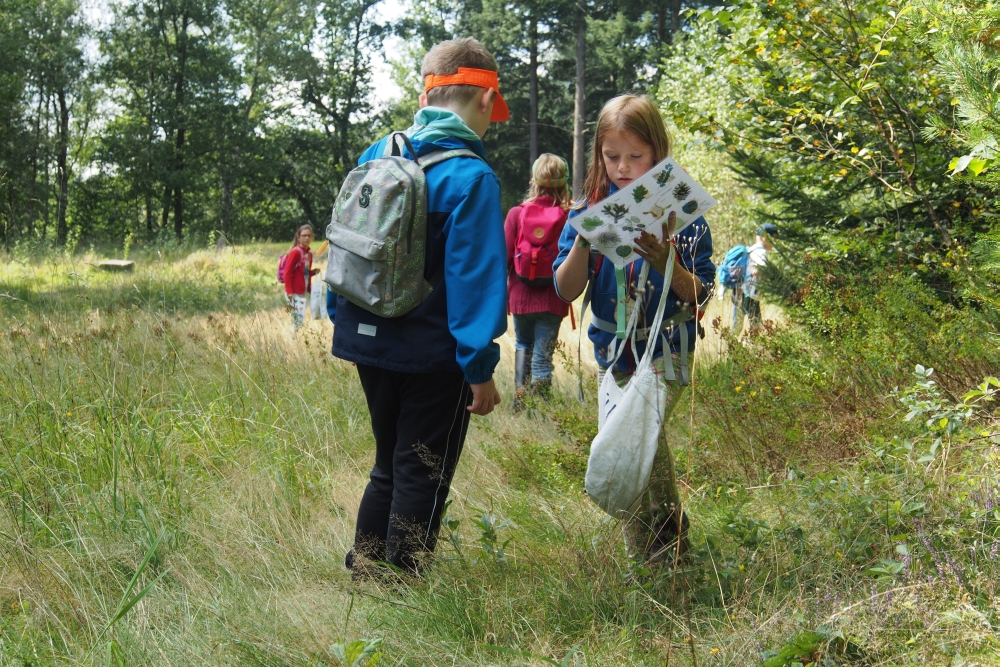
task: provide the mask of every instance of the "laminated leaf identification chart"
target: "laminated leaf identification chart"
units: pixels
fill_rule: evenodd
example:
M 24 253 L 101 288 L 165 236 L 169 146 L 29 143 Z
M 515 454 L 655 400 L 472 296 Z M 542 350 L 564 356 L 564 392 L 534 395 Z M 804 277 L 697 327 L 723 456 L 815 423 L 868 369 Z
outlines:
M 676 212 L 675 235 L 701 216 L 717 202 L 672 159 L 668 157 L 629 185 L 569 220 L 573 228 L 603 254 L 611 259 L 616 266 L 625 266 L 640 257 L 634 252 L 633 239 L 645 230 L 662 240 L 662 224 L 667 222 L 670 211 Z

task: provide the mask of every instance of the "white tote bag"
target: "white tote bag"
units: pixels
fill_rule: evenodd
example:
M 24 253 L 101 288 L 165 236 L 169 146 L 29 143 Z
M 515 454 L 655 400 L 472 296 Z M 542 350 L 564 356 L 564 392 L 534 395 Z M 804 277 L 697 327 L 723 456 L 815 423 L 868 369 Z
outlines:
M 626 339 L 621 341 L 599 388 L 599 429 L 591 447 L 585 479 L 585 488 L 591 499 L 611 516 L 620 517 L 635 509 L 635 504 L 647 487 L 656 452 L 665 409 L 666 385 L 656 372 L 652 362 L 656 336 L 661 328 L 667 298 L 665 293 L 660 295 L 659 304 L 649 334 L 645 352 L 632 376 L 624 387 L 619 387 L 613 375 L 613 368 L 626 345 L 630 345 L 637 358 L 635 340 L 639 307 L 634 308 L 626 329 Z M 663 280 L 664 292 L 668 291 L 672 276 L 675 250 L 671 247 L 667 273 Z M 646 261 L 640 274 L 638 284 L 645 285 L 650 265 Z
M 311 288 L 310 303 L 311 314 L 314 319 L 322 319 L 327 316 L 326 303 L 325 282 L 314 275 Z

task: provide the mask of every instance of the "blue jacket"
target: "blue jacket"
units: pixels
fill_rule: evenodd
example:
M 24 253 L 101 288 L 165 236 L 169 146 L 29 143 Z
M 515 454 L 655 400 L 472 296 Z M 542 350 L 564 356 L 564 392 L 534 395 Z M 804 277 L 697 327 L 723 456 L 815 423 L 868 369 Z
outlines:
M 335 309 L 333 355 L 349 361 L 407 373 L 463 372 L 469 384 L 489 382 L 500 357 L 499 345 L 493 341 L 506 332 L 506 249 L 498 179 L 486 162 L 469 157 L 456 157 L 426 169 L 428 196 L 427 247 L 424 276 L 429 279 L 443 266 L 443 278 L 425 302 L 404 316 L 383 319 L 338 296 Z M 467 148 L 486 159 L 483 144 L 447 137 L 434 143 L 411 140 L 418 157 L 440 149 Z M 386 142 L 385 137 L 361 155 L 359 165 L 381 156 Z M 375 325 L 376 336 L 358 334 L 360 325 Z
M 326 297 L 327 314 L 332 323 L 336 324 L 336 308 L 338 296 L 336 293 L 327 288 Z
M 676 244 L 679 259 L 686 269 L 693 272 L 702 282 L 705 288 L 699 307 L 704 308 L 709 300 L 715 279 L 715 267 L 711 260 L 713 249 L 710 229 L 704 218 L 700 217 L 677 235 Z M 595 281 L 591 304 L 592 315 L 608 322 L 615 322 L 615 309 L 617 293 L 614 265 L 608 258 L 602 258 L 595 252 L 591 257 L 589 278 Z M 593 343 L 597 362 L 603 369 L 609 365 L 607 353 L 616 334 L 599 329 L 592 324 L 588 327 L 588 336 Z M 651 268 L 648 279 L 653 289 L 646 292 L 653 292 L 642 304 L 644 320 L 647 326 L 653 319 L 662 293 L 663 276 Z M 559 243 L 559 254 L 554 263 L 554 271 L 564 262 L 576 241 L 578 232 L 568 223 L 564 228 Z M 626 267 L 629 293 L 634 296 L 638 276 L 645 260 L 638 259 Z M 626 372 L 634 371 L 636 363 L 629 345 L 616 363 L 615 370 Z M 665 321 L 679 312 L 684 305 L 671 289 L 664 314 Z M 687 322 L 689 346 L 693 350 L 696 333 L 696 322 L 692 320 Z M 675 329 L 670 338 L 671 351 L 677 353 L 680 347 L 680 333 Z M 659 358 L 663 354 L 661 336 L 655 336 L 654 356 Z M 636 347 L 640 356 L 645 353 L 646 341 L 638 341 Z M 584 208 L 571 211 L 570 218 L 585 212 Z M 618 189 L 612 182 L 610 192 L 615 193 Z M 595 264 L 600 267 L 595 274 Z

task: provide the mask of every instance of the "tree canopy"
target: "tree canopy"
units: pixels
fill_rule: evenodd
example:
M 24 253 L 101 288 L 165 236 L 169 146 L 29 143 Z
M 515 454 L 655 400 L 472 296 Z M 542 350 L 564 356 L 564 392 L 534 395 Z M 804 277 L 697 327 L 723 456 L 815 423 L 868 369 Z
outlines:
M 767 220 L 779 223 L 785 244 L 808 256 L 858 257 L 908 268 L 944 291 L 963 291 L 972 247 L 988 250 L 1000 241 L 993 233 L 998 122 L 996 10 L 982 0 L 768 0 L 721 7 L 709 2 L 618 2 L 411 0 L 400 17 L 382 18 L 377 0 L 292 3 L 287 0 L 131 0 L 114 3 L 103 28 L 88 24 L 75 0 L 11 0 L 0 9 L 0 33 L 10 48 L 0 79 L 0 206 L 5 245 L 76 246 L 82 242 L 120 246 L 136 240 L 203 242 L 217 232 L 232 239 L 285 238 L 302 222 L 322 229 L 341 181 L 367 145 L 389 130 L 408 127 L 421 89 L 419 61 L 433 43 L 456 36 L 475 35 L 496 55 L 512 118 L 491 128 L 484 141 L 493 167 L 500 178 L 505 208 L 518 203 L 527 191 L 531 162 L 542 151 L 560 154 L 582 174 L 590 130 L 604 101 L 624 91 L 654 94 L 683 146 L 699 146 L 694 170 L 719 176 L 731 169 L 757 204 L 737 213 L 745 230 Z M 373 88 L 373 63 L 385 57 L 403 94 L 386 104 Z

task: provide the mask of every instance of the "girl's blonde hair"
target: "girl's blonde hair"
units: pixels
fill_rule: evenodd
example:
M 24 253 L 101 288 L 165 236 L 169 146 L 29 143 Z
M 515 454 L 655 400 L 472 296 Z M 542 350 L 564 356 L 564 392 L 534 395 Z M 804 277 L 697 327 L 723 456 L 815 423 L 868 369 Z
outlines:
M 567 208 L 572 200 L 569 187 L 569 172 L 568 165 L 564 158 L 550 153 L 543 153 L 537 158 L 532 167 L 532 176 L 525 202 L 544 196 L 551 196 L 558 205 Z
M 626 94 L 610 99 L 602 108 L 597 122 L 592 149 L 592 157 L 584 184 L 582 201 L 577 204 L 578 207 L 594 203 L 608 196 L 611 182 L 607 174 L 603 159 L 603 143 L 608 133 L 613 130 L 629 132 L 643 142 L 652 147 L 654 165 L 669 156 L 671 149 L 671 142 L 662 118 L 654 103 L 646 96 Z

